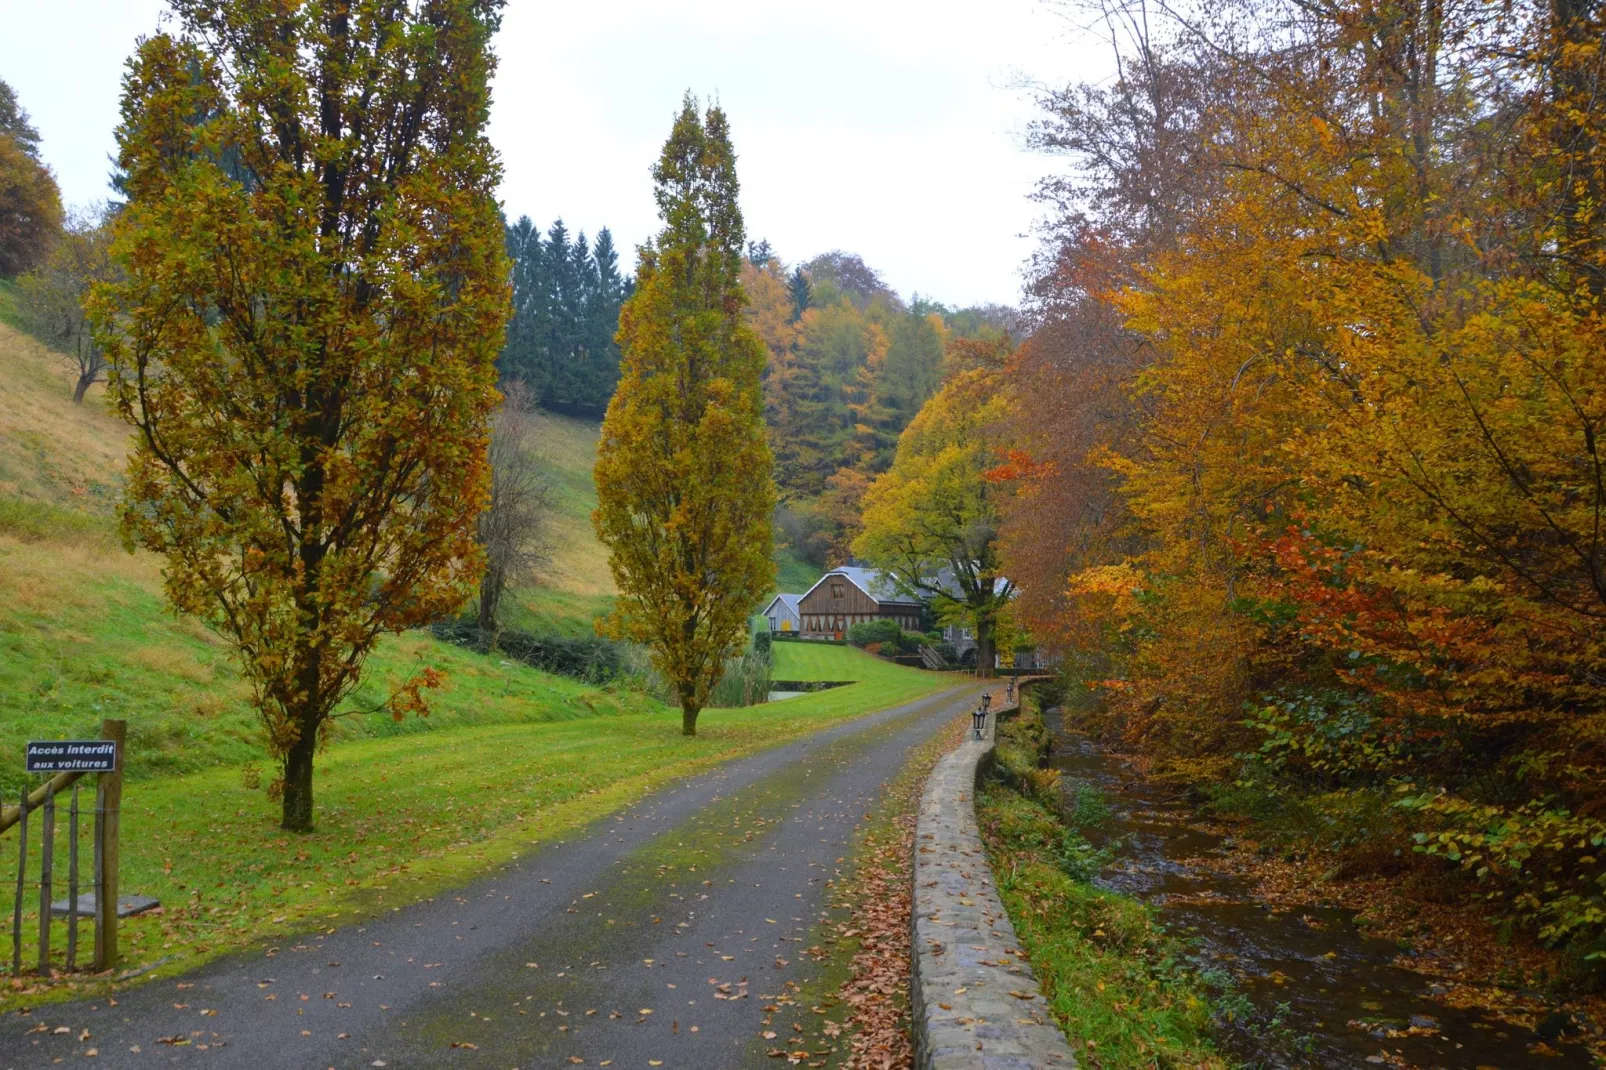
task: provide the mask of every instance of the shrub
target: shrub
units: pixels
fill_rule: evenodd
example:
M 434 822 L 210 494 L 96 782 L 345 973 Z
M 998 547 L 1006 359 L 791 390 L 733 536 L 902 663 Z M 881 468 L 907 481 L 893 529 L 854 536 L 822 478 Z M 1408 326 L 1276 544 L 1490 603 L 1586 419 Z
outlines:
M 710 693 L 708 705 L 713 708 L 732 708 L 756 705 L 766 702 L 771 688 L 772 662 L 768 645 L 762 650 L 756 648 L 741 655 L 727 660 L 724 673 Z
M 620 647 L 617 643 L 597 637 L 564 638 L 504 630 L 495 637 L 495 649 L 502 655 L 540 670 L 593 683 L 606 683 L 620 676 L 622 667 Z M 436 624 L 431 630 L 438 638 L 484 653 L 492 652 L 492 636 L 470 621 L 449 621 Z
M 766 629 L 755 632 L 752 648 L 754 652 L 768 655 L 771 650 L 773 639 L 772 633 Z
M 873 643 L 896 646 L 900 644 L 903 632 L 895 620 L 881 618 L 872 621 L 855 624 L 848 629 L 847 638 L 850 644 L 860 647 L 866 647 Z

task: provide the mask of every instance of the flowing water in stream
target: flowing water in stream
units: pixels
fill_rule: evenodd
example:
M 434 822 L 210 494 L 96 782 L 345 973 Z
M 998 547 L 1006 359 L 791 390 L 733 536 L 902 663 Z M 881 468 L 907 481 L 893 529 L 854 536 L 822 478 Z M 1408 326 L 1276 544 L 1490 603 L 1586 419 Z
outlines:
M 1435 999 L 1433 979 L 1392 964 L 1401 951 L 1393 942 L 1367 936 L 1355 926 L 1353 910 L 1321 907 L 1281 912 L 1254 898 L 1247 882 L 1211 862 L 1224 856 L 1223 837 L 1192 827 L 1190 811 L 1165 787 L 1146 780 L 1084 738 L 1063 733 L 1051 716 L 1057 744 L 1050 765 L 1059 770 L 1068 799 L 1080 783 L 1097 787 L 1112 810 L 1108 822 L 1088 835 L 1120 845 L 1099 883 L 1155 906 L 1169 931 L 1191 942 L 1202 968 L 1227 970 L 1257 1010 L 1259 1021 L 1277 1020 L 1277 1028 L 1245 1031 L 1228 1038 L 1232 1056 L 1248 1066 L 1266 1068 L 1410 1067 L 1478 1070 L 1540 1067 L 1569 1070 L 1597 1065 L 1584 1048 L 1564 1041 L 1536 1048 L 1542 1037 L 1477 1010 L 1459 1010 Z

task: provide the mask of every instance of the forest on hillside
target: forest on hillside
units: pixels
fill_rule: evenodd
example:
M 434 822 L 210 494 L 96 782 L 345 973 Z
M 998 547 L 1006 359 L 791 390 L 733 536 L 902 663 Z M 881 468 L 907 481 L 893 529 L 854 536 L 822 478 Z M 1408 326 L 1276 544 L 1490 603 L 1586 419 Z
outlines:
M 764 383 L 766 420 L 781 503 L 777 516 L 777 540 L 810 564 L 821 568 L 847 562 L 859 525 L 860 500 L 870 481 L 890 466 L 899 436 L 951 371 L 945 355 L 954 339 L 1007 337 L 1020 317 L 1004 307 L 954 308 L 917 296 L 906 302 L 858 255 L 835 250 L 789 267 L 764 240 L 749 244 L 742 275 L 748 318 L 769 351 Z M 611 232 L 605 227 L 590 241 L 557 219 L 544 234 L 526 215 L 507 227 L 507 247 L 512 266 L 513 312 L 498 363 L 502 381 L 520 380 L 543 408 L 596 419 L 604 414 L 619 378 L 620 351 L 614 337 L 621 307 L 635 284 L 621 275 Z

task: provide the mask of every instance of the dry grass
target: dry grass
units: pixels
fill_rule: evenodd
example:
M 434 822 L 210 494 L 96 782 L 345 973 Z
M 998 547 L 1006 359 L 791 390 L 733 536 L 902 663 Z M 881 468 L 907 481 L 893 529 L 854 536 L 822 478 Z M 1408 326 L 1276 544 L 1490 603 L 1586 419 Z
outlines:
M 73 376 L 61 358 L 22 333 L 0 323 L 0 494 L 103 511 L 110 510 L 120 488 L 128 444 L 128 428 L 105 408 L 103 387 L 93 387 L 82 405 L 72 404 Z
M 611 595 L 616 589 L 607 565 L 607 551 L 595 538 L 590 517 L 598 502 L 592 478 L 600 427 L 597 423 L 541 412 L 536 418 L 535 447 L 541 459 L 543 471 L 553 491 L 554 509 L 548 528 L 553 549 L 551 566 L 543 571 L 541 586 L 576 595 Z

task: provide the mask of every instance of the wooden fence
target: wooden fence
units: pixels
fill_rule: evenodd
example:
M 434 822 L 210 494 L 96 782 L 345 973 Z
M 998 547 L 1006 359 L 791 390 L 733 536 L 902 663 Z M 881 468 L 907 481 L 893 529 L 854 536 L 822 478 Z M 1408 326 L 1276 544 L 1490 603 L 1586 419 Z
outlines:
M 22 789 L 17 807 L 0 807 L 0 836 L 14 827 L 18 830 L 15 893 L 11 918 L 11 975 L 23 973 L 24 945 L 24 907 L 30 893 L 28 874 L 30 827 L 37 819 L 39 829 L 37 971 L 48 976 L 52 971 L 52 918 L 66 915 L 65 968 L 78 969 L 78 941 L 80 918 L 93 916 L 94 936 L 91 970 L 102 971 L 116 967 L 119 961 L 117 936 L 120 809 L 127 723 L 109 719 L 102 722 L 100 739 L 116 742 L 115 771 L 101 774 L 59 773 L 31 791 Z M 84 815 L 78 781 L 86 775 L 97 776 L 92 819 L 91 910 L 83 907 L 79 848 Z M 58 796 L 68 790 L 66 850 L 67 857 L 66 904 L 55 902 Z

